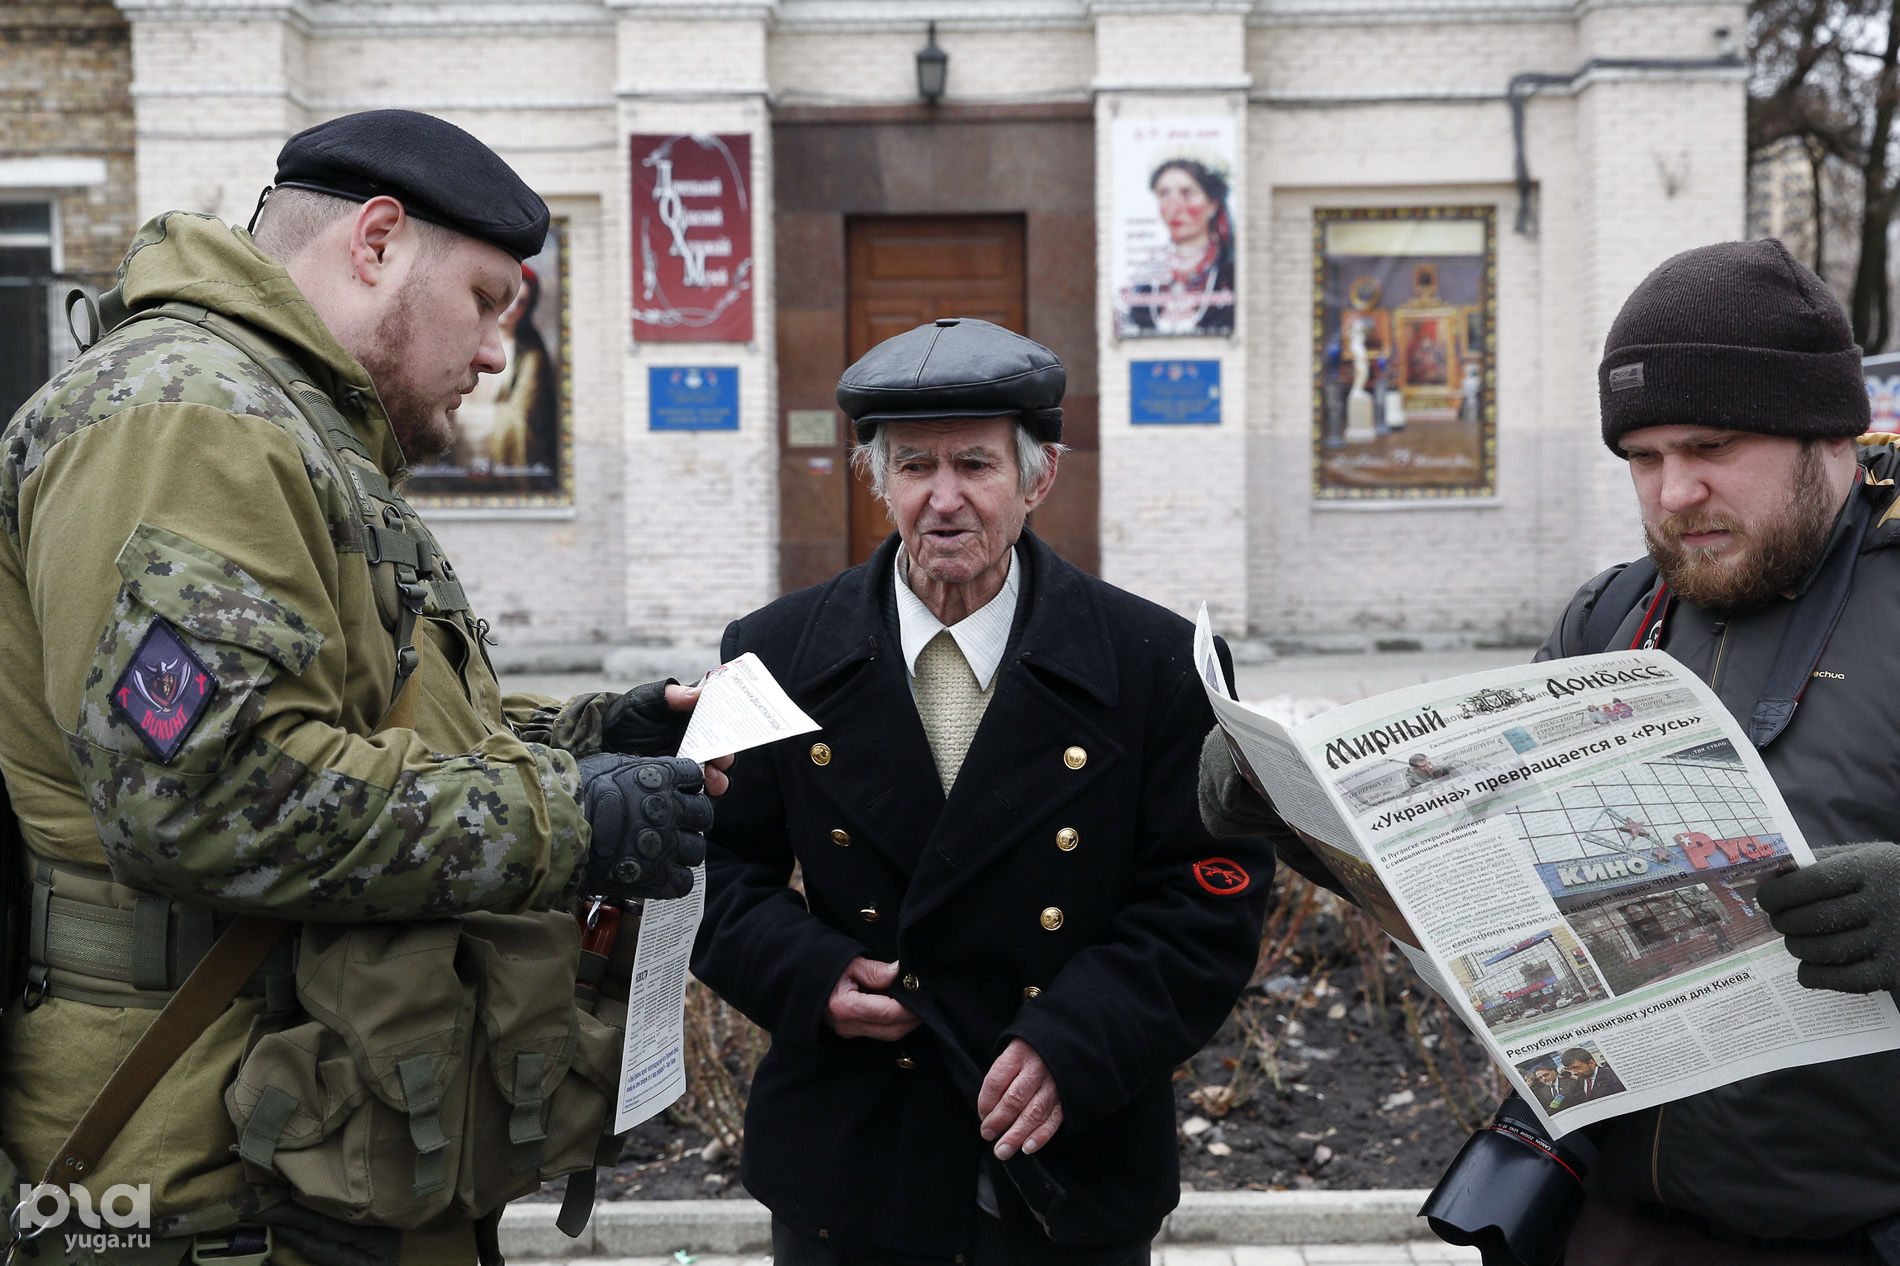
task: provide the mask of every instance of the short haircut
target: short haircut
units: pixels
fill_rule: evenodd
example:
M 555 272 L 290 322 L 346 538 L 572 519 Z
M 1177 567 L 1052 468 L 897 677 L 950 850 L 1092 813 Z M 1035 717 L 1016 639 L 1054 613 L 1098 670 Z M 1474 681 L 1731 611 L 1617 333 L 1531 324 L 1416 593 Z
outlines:
M 1013 428 L 1020 492 L 1026 495 L 1043 477 L 1057 454 L 1068 451 L 1067 446 L 1056 442 L 1045 443 L 1036 439 L 1018 418 Z M 857 446 L 852 453 L 852 464 L 870 479 L 874 494 L 887 500 L 891 457 L 888 425 L 879 425 L 870 440 Z
M 1594 1055 L 1586 1049 L 1581 1047 L 1572 1047 L 1563 1051 L 1560 1057 L 1560 1062 L 1565 1065 L 1573 1063 L 1596 1063 Z
M 254 239 L 259 249 L 280 262 L 293 258 L 338 220 L 355 212 L 362 204 L 357 201 L 294 186 L 276 186 L 260 210 Z M 452 231 L 410 214 L 409 218 L 416 228 L 425 255 L 432 257 L 446 247 L 452 239 Z

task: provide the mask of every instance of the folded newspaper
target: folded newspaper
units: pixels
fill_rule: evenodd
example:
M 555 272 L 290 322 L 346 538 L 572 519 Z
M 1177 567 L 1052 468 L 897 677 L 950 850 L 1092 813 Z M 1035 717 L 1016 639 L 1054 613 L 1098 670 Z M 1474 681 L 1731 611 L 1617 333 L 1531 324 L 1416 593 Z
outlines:
M 1765 876 L 1813 861 L 1811 852 L 1753 745 L 1707 685 L 1660 651 L 1627 651 L 1497 669 L 1382 694 L 1286 727 L 1229 695 L 1203 607 L 1194 647 L 1205 687 L 1238 766 L 1403 950 L 1418 974 L 1455 1008 L 1553 1134 L 1769 1071 L 1900 1047 L 1900 1018 L 1890 994 L 1856 995 L 1800 987 L 1791 957 L 1753 899 Z
M 683 1045 L 683 1008 L 690 957 L 706 900 L 704 866 L 695 869 L 692 889 L 685 898 L 645 901 L 632 970 L 614 1133 L 624 1133 L 671 1105 L 685 1092 L 687 1082 Z M 679 755 L 700 762 L 820 728 L 794 703 L 758 657 L 749 652 L 708 672 L 701 680 L 702 691 L 681 740 Z

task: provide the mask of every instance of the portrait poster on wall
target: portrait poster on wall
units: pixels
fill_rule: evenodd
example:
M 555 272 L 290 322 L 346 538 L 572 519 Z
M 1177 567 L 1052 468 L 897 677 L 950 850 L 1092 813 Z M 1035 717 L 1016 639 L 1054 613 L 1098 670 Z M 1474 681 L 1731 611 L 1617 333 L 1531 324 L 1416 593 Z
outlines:
M 1113 126 L 1112 149 L 1114 169 L 1111 266 L 1116 298 L 1116 330 L 1121 338 L 1232 335 L 1236 319 L 1236 228 L 1242 217 L 1231 190 L 1237 144 L 1235 119 L 1229 115 L 1167 119 L 1118 117 Z
M 455 411 L 455 435 L 450 451 L 434 461 L 416 464 L 404 492 L 433 505 L 529 508 L 572 505 L 572 465 L 568 224 L 566 217 L 554 217 L 543 251 L 523 262 L 523 286 L 499 320 L 507 364 L 499 374 L 484 374 Z
M 637 341 L 751 342 L 753 336 L 751 211 L 749 193 L 751 139 L 748 134 L 633 135 L 631 139 L 633 244 L 632 332 Z
M 1314 218 L 1313 397 L 1313 472 L 1315 497 L 1322 499 L 1474 498 L 1495 496 L 1495 210 L 1485 205 L 1410 208 L 1318 209 Z

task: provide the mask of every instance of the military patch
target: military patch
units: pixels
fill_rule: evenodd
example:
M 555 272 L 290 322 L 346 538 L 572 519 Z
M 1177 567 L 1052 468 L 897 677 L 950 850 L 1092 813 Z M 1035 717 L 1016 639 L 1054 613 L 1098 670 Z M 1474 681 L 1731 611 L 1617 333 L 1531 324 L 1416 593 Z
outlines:
M 182 643 L 170 622 L 160 618 L 154 620 L 132 659 L 113 687 L 111 699 L 115 710 L 132 725 L 160 762 L 170 764 L 219 687 L 215 678 L 192 651 Z
M 1211 857 L 1194 862 L 1192 872 L 1197 883 L 1210 894 L 1226 897 L 1239 895 L 1251 887 L 1251 876 L 1241 865 L 1227 858 Z

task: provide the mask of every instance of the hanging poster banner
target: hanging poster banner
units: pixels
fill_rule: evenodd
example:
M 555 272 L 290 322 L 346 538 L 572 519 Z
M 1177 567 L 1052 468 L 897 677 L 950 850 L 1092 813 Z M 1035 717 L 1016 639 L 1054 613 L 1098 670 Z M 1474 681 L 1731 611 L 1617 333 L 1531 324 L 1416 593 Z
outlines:
M 484 375 L 455 411 L 455 436 L 449 451 L 434 460 L 416 463 L 404 492 L 431 505 L 512 508 L 572 505 L 571 384 L 569 362 L 571 308 L 569 294 L 567 218 L 554 217 L 543 251 L 523 262 L 523 284 L 512 304 L 499 317 L 507 364 L 499 374 Z
M 1495 209 L 1486 205 L 1412 208 L 1320 209 L 1314 212 L 1313 421 L 1313 494 L 1320 499 L 1476 498 L 1496 495 L 1495 324 L 1496 290 Z
M 751 342 L 754 328 L 751 280 L 753 265 L 749 188 L 751 138 L 748 134 L 632 135 L 631 142 L 633 244 L 632 332 L 638 341 Z
M 1236 321 L 1236 228 L 1242 217 L 1230 190 L 1236 155 L 1236 122 L 1231 115 L 1173 119 L 1116 118 L 1113 128 L 1113 215 L 1111 267 L 1116 297 L 1116 328 L 1120 338 L 1232 335 Z

